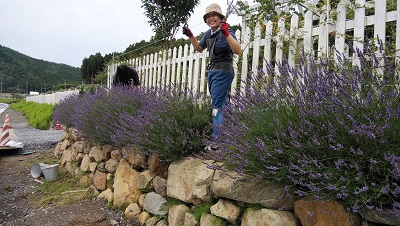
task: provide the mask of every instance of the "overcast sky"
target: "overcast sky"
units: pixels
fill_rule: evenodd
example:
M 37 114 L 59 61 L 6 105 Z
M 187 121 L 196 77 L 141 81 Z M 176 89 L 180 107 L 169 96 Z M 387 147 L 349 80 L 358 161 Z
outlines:
M 31 0 L 0 0 L 0 45 L 7 47 L 34 58 L 57 63 L 62 63 L 76 67 L 80 67 L 84 58 L 100 52 L 103 56 L 108 53 L 124 51 L 129 45 L 143 40 L 148 41 L 154 35 L 146 17 L 140 0 Z M 224 14 L 226 10 L 226 1 L 201 0 L 200 5 L 195 8 L 194 13 L 188 23 L 195 35 L 208 29 L 202 18 L 205 11 L 206 6 L 214 2 L 219 2 Z M 228 24 L 241 24 L 241 17 L 232 14 L 228 19 Z M 182 37 L 180 30 L 177 37 Z

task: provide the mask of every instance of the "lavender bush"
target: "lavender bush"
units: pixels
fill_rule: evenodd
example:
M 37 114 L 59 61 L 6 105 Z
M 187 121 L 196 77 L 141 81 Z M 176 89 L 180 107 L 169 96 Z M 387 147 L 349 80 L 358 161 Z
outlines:
M 357 52 L 360 58 L 360 67 L 355 67 L 344 59 L 337 65 L 328 60 L 315 61 L 311 58 L 304 56 L 296 69 L 290 67 L 285 63 L 279 66 L 279 74 L 275 74 L 273 65 L 268 65 L 266 73 L 250 83 L 245 95 L 232 97 L 232 107 L 225 113 L 225 123 L 220 132 L 220 149 L 202 154 L 214 158 L 227 169 L 272 181 L 279 181 L 295 188 L 297 196 L 312 195 L 317 198 L 328 198 L 341 200 L 356 213 L 362 208 L 376 209 L 391 208 L 395 214 L 399 214 L 400 204 L 399 194 L 400 162 L 399 134 L 400 126 L 400 105 L 398 79 L 393 58 L 383 52 L 383 45 L 378 49 L 371 49 L 366 45 L 365 54 Z M 211 133 L 211 104 L 208 97 L 198 96 L 172 88 L 167 90 L 143 89 L 137 92 L 120 88 L 110 92 L 103 90 L 69 97 L 55 107 L 53 119 L 69 127 L 75 127 L 90 141 L 97 144 L 134 145 L 146 154 L 156 153 L 161 159 L 171 161 L 199 153 L 204 148 L 204 139 Z M 387 48 L 386 53 L 394 52 Z
M 115 87 L 111 93 L 105 89 L 100 89 L 96 91 L 74 96 L 67 98 L 56 107 L 55 111 L 56 115 L 54 116 L 55 120 L 59 121 L 63 124 L 69 127 L 73 127 L 79 131 L 80 135 L 84 137 L 93 144 L 112 144 L 112 137 L 119 132 L 121 126 L 119 122 L 119 118 L 122 113 L 133 115 L 136 114 L 137 109 L 141 107 L 143 98 L 143 92 L 123 87 Z
M 273 65 L 268 65 L 266 73 L 253 81 L 248 87 L 261 87 L 260 89 L 248 88 L 245 95 L 233 97 L 231 111 L 226 114 L 224 126 L 221 131 L 220 150 L 204 153 L 224 163 L 223 167 L 227 169 L 272 181 L 279 181 L 295 188 L 297 196 L 312 195 L 316 198 L 328 198 L 342 200 L 353 212 L 358 212 L 361 208 L 376 209 L 389 208 L 400 217 L 400 182 L 400 106 L 398 78 L 393 59 L 383 52 L 382 44 L 377 54 L 367 46 L 364 54 L 357 52 L 360 58 L 360 66 L 356 67 L 342 58 L 337 66 L 329 60 L 316 61 L 309 57 L 303 56 L 298 69 L 293 69 L 286 63 L 279 65 L 279 75 L 275 74 Z M 394 52 L 388 49 L 387 53 Z
M 61 100 L 59 104 L 55 105 L 53 113 L 53 125 L 54 127 L 56 123 L 60 123 L 67 127 L 72 127 L 75 125 L 74 121 L 75 121 L 72 117 L 72 113 L 74 110 L 75 106 L 77 106 L 79 99 L 78 100 L 79 94 L 72 94 Z
M 122 87 L 116 87 L 112 92 L 102 89 L 96 91 L 70 97 L 65 99 L 56 107 L 54 117 L 59 122 L 68 127 L 73 127 L 79 131 L 81 135 L 93 144 L 109 144 L 119 146 L 134 145 L 145 154 L 156 153 L 162 160 L 171 161 L 195 154 L 203 150 L 205 137 L 211 133 L 211 104 L 209 98 L 188 92 L 182 92 L 174 85 L 165 90 L 149 89 L 142 88 L 136 91 Z
M 121 114 L 120 120 L 121 128 L 118 134 L 113 137 L 113 141 L 117 144 L 121 145 L 128 144 L 133 144 L 146 154 L 155 153 L 163 160 L 170 161 L 176 160 L 199 153 L 204 147 L 204 137 L 212 131 L 210 125 L 211 119 L 210 106 L 210 101 L 200 94 L 196 95 L 189 92 L 182 92 L 176 86 L 171 86 L 169 89 L 163 90 L 148 89 L 145 96 L 146 101 L 138 111 L 137 115 L 133 115 L 126 113 Z

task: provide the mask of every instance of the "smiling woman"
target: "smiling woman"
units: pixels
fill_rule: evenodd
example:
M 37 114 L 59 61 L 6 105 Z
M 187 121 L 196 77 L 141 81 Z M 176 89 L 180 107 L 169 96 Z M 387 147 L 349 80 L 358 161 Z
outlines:
M 189 39 L 195 50 L 201 52 L 207 48 L 209 55 L 209 63 L 207 67 L 208 79 L 208 86 L 211 96 L 212 101 L 213 129 L 213 134 L 214 142 L 218 142 L 219 131 L 218 130 L 223 124 L 223 111 L 227 106 L 227 102 L 229 94 L 229 90 L 234 77 L 233 63 L 233 54 L 239 54 L 241 50 L 240 44 L 237 40 L 233 31 L 224 20 L 225 17 L 222 13 L 220 5 L 213 3 L 207 7 L 203 16 L 204 21 L 210 28 L 204 35 L 202 39 L 199 42 L 187 26 L 183 26 L 183 34 L 189 37 Z

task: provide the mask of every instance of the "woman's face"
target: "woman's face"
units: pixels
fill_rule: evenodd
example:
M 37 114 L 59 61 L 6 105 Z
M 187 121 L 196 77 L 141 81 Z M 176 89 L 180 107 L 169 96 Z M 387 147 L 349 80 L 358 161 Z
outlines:
M 214 31 L 220 26 L 221 20 L 220 15 L 216 13 L 212 12 L 206 15 L 206 24 Z

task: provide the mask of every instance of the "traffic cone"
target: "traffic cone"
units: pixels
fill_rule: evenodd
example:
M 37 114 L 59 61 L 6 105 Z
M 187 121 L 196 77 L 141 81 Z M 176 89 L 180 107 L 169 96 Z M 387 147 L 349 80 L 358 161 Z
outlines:
M 10 125 L 10 119 L 8 114 L 6 114 L 5 121 L 6 125 L 7 123 L 8 128 L 12 128 Z
M 0 146 L 6 146 L 6 145 L 10 140 L 10 136 L 8 126 L 7 127 L 7 123 L 6 120 L 3 126 L 2 132 L 0 140 Z
M 60 123 L 56 123 L 55 125 L 55 129 L 58 130 L 62 130 L 62 125 Z

